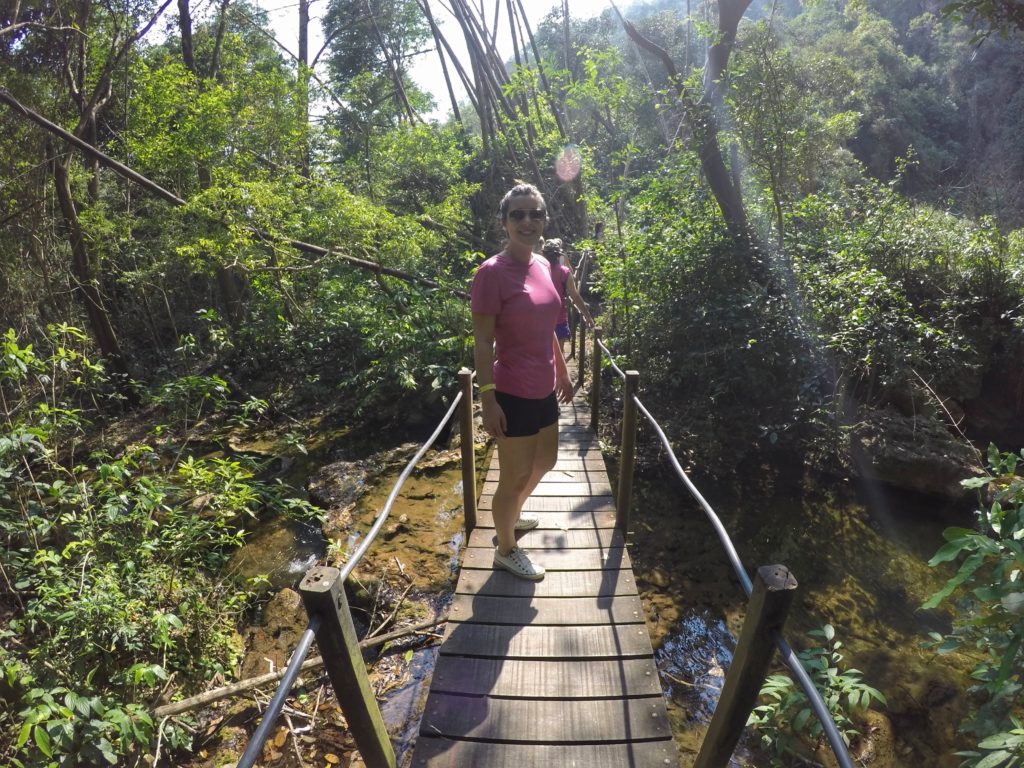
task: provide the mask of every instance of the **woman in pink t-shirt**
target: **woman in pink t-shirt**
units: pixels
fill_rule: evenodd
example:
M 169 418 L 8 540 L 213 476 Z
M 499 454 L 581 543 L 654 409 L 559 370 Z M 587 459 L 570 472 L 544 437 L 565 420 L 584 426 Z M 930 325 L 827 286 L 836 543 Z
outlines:
M 474 353 L 484 429 L 497 438 L 501 461 L 499 480 L 493 499 L 493 514 L 498 542 L 493 563 L 517 576 L 535 580 L 543 578 L 546 569 L 532 561 L 516 543 L 515 533 L 537 527 L 538 518 L 521 514 L 524 503 L 545 473 L 555 465 L 558 447 L 558 402 L 570 402 L 574 391 L 554 331 L 562 305 L 561 296 L 552 281 L 548 263 L 532 252 L 542 237 L 547 218 L 546 206 L 540 192 L 533 185 L 519 184 L 506 193 L 500 204 L 501 224 L 508 238 L 503 250 L 480 265 L 474 276 L 471 297 L 475 349 Z
M 546 239 L 542 248 L 542 255 L 549 261 L 552 279 L 562 298 L 562 307 L 555 330 L 563 356 L 565 355 L 565 342 L 570 336 L 567 299 L 573 302 L 587 326 L 593 328 L 595 324 L 591 315 L 577 288 L 570 268 L 563 263 L 564 249 L 562 240 L 558 238 Z

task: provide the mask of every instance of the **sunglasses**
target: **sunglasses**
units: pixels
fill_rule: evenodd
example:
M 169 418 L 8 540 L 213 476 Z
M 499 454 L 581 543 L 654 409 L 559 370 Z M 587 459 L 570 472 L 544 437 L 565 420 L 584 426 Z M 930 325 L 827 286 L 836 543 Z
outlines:
M 508 212 L 508 218 L 518 222 L 523 220 L 528 216 L 533 221 L 541 221 L 546 220 L 547 216 L 546 211 L 542 209 L 533 209 L 529 210 L 523 209 L 516 209 Z

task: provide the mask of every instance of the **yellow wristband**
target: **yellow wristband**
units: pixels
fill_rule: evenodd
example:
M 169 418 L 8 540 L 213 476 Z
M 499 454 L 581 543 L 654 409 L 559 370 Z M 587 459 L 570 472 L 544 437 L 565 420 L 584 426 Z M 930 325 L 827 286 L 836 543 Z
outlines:
M 487 392 L 495 389 L 495 385 L 492 383 L 483 385 L 479 387 L 479 394 L 483 394 Z

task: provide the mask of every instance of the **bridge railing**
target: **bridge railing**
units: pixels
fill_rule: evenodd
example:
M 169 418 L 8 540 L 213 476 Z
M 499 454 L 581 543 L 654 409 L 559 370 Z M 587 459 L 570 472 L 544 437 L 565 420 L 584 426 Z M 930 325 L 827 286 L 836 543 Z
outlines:
M 403 485 L 423 456 L 438 438 L 455 413 L 459 410 L 462 474 L 466 535 L 476 526 L 476 482 L 473 416 L 473 372 L 463 368 L 459 373 L 460 388 L 443 419 L 402 471 L 377 518 L 361 544 L 341 569 L 316 565 L 306 573 L 298 588 L 310 620 L 289 660 L 285 673 L 242 757 L 236 764 L 237 768 L 252 768 L 261 754 L 300 672 L 315 639 L 338 701 L 365 765 L 369 768 L 396 768 L 396 756 L 371 687 L 344 588 L 344 582 L 370 548 L 387 521 L 393 505 Z
M 761 566 L 751 580 L 722 522 L 682 468 L 664 431 L 638 397 L 639 372 L 632 370 L 622 371 L 601 339 L 601 329 L 593 330 L 594 340 L 591 362 L 591 426 L 596 432 L 600 416 L 602 352 L 614 372 L 624 383 L 622 427 L 618 485 L 616 497 L 617 527 L 624 532 L 628 531 L 635 459 L 635 444 L 638 415 L 642 415 L 654 429 L 679 479 L 701 507 L 716 533 L 729 561 L 749 600 L 746 617 L 712 720 L 695 763 L 695 768 L 725 768 L 738 742 L 765 680 L 774 651 L 778 650 L 782 660 L 806 696 L 812 710 L 819 721 L 840 768 L 852 768 L 853 764 L 846 745 L 826 705 L 802 663 L 782 635 L 782 629 L 797 586 L 796 580 L 784 565 Z
M 617 528 L 628 531 L 638 415 L 643 415 L 656 431 L 678 476 L 702 508 L 712 524 L 749 600 L 746 619 L 716 709 L 694 768 L 724 768 L 740 738 L 776 648 L 808 698 L 841 768 L 853 768 L 846 745 L 811 679 L 781 632 L 797 584 L 785 566 L 761 566 L 752 580 L 741 563 L 734 546 L 719 518 L 680 466 L 665 433 L 637 396 L 639 373 L 621 370 L 600 337 L 600 329 L 595 329 L 591 361 L 591 424 L 596 430 L 600 414 L 602 353 L 625 386 L 617 502 Z M 473 373 L 465 368 L 459 372 L 460 388 L 444 418 L 403 470 L 369 533 L 342 569 L 317 566 L 309 570 L 298 588 L 310 619 L 272 699 L 236 768 L 251 768 L 259 757 L 315 639 L 318 645 L 341 708 L 367 768 L 395 768 L 396 757 L 371 688 L 344 589 L 344 582 L 371 546 L 386 522 L 403 484 L 458 410 L 459 415 L 466 535 L 476 526 L 476 480 L 473 417 Z M 577 359 L 581 385 L 585 374 L 585 326 L 581 322 Z

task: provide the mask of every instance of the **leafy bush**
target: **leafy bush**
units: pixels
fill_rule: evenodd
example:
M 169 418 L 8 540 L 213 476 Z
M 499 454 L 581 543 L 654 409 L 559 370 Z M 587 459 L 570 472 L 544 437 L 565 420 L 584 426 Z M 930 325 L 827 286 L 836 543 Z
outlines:
M 263 512 L 309 515 L 310 505 L 286 497 L 284 487 L 255 480 L 256 466 L 241 459 L 164 455 L 148 445 L 131 444 L 118 455 L 79 456 L 89 413 L 75 404 L 103 386 L 104 371 L 76 350 L 83 337 L 74 328 L 52 328 L 46 355 L 20 344 L 12 330 L 3 337 L 0 369 L 0 524 L 4 622 L 0 632 L 0 694 L 6 703 L 0 715 L 0 762 L 17 766 L 61 764 L 136 764 L 154 737 L 154 724 L 145 710 L 165 687 L 184 692 L 199 688 L 215 675 L 230 676 L 241 650 L 235 628 L 254 597 L 250 586 L 224 577 L 221 572 L 232 550 L 243 541 L 245 520 Z M 206 383 L 185 382 L 164 392 L 207 392 Z M 187 741 L 186 732 L 171 728 L 162 736 L 171 746 Z
M 989 490 L 991 502 L 977 511 L 977 529 L 949 528 L 943 533 L 946 542 L 928 563 L 933 566 L 963 558 L 955 575 L 922 606 L 933 609 L 958 593 L 953 631 L 945 636 L 933 632 L 929 644 L 939 653 L 966 651 L 980 655 L 970 676 L 977 682 L 968 690 L 982 702 L 962 729 L 978 738 L 977 750 L 958 753 L 966 758 L 961 765 L 976 768 L 1007 768 L 1024 764 L 1024 728 L 1019 717 L 1020 694 L 1024 683 L 1024 478 L 1016 474 L 1024 454 L 1003 453 L 991 445 L 986 456 L 991 474 L 961 481 L 966 488 Z
M 709 471 L 733 469 L 755 446 L 775 443 L 797 433 L 795 429 L 818 404 L 815 382 L 817 369 L 794 316 L 789 297 L 757 283 L 748 269 L 752 255 L 731 242 L 714 204 L 701 182 L 697 158 L 681 153 L 670 158 L 659 172 L 651 175 L 632 203 L 632 218 L 618 254 L 610 249 L 600 259 L 600 290 L 605 302 L 602 326 L 613 350 L 644 374 L 644 388 L 657 392 L 657 400 L 668 405 L 658 416 Z
M 978 308 L 964 297 L 954 298 L 964 282 L 957 273 L 966 268 L 966 256 L 959 240 L 970 227 L 952 217 L 933 217 L 920 212 L 885 186 L 866 184 L 846 196 L 807 196 L 795 210 L 790 223 L 793 269 L 800 287 L 808 330 L 829 360 L 836 390 L 855 393 L 859 400 L 876 406 L 891 392 L 916 381 L 915 371 L 933 382 L 941 392 L 955 386 L 966 369 L 982 363 L 964 329 Z M 991 296 L 992 286 L 982 281 L 977 287 L 978 296 Z
M 836 638 L 834 628 L 826 624 L 821 630 L 813 630 L 808 634 L 825 640 L 822 645 L 801 651 L 798 655 L 822 697 L 844 741 L 848 744 L 862 735 L 856 718 L 871 708 L 873 701 L 886 705 L 884 694 L 863 682 L 860 670 L 842 668 L 841 642 Z M 761 734 L 761 744 L 777 761 L 785 756 L 806 754 L 806 745 L 820 742 L 824 737 L 821 723 L 814 715 L 805 693 L 786 675 L 771 675 L 767 679 L 759 695 L 768 702 L 754 708 L 747 723 Z

